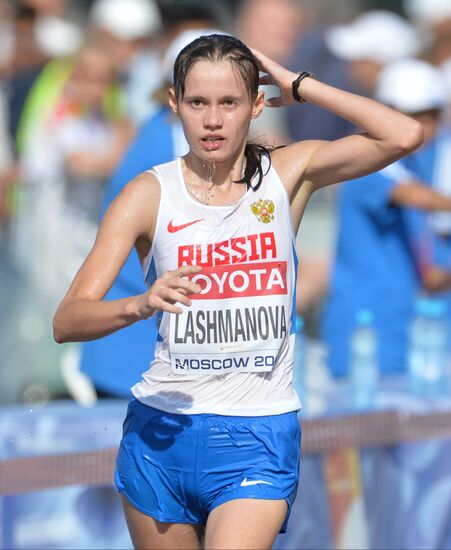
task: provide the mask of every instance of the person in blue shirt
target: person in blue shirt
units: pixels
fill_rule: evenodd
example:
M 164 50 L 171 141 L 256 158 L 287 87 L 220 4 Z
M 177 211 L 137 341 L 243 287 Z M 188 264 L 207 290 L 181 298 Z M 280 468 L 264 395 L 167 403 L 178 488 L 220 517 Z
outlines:
M 431 137 L 426 145 L 405 159 L 405 164 L 417 177 L 437 191 L 451 197 L 451 129 L 442 123 L 444 113 L 440 110 L 423 113 L 423 127 L 427 124 L 429 128 L 428 132 Z M 433 237 L 432 242 L 434 262 L 448 270 L 451 265 L 451 214 L 447 212 L 436 212 L 428 216 L 427 222 Z M 441 292 L 437 295 L 446 302 L 449 322 L 451 327 L 451 292 L 446 284 L 441 284 Z M 440 285 L 440 279 L 436 282 Z
M 338 196 L 339 231 L 329 294 L 325 302 L 321 325 L 321 335 L 329 350 L 329 363 L 333 376 L 347 375 L 350 356 L 350 338 L 358 311 L 364 308 L 372 310 L 379 343 L 378 360 L 381 373 L 400 373 L 406 369 L 409 324 L 413 314 L 415 299 L 420 292 L 435 292 L 451 289 L 451 266 L 440 251 L 442 262 L 437 259 L 438 252 L 426 211 L 450 211 L 451 198 L 425 185 L 419 177 L 427 174 L 412 171 L 412 157 L 424 155 L 421 150 L 383 170 L 343 184 Z M 434 68 L 421 61 L 405 60 L 387 66 L 380 76 L 376 98 L 422 121 L 426 137 L 425 152 L 435 135 L 424 114 L 441 111 L 446 102 L 446 93 L 438 73 Z

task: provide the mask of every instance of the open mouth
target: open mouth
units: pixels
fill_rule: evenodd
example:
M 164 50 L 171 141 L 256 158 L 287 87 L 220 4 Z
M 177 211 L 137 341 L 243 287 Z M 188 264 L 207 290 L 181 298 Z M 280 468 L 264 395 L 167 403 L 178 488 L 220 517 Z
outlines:
M 215 135 L 211 135 L 213 136 L 207 136 L 201 139 L 201 141 L 203 145 L 206 150 L 212 150 L 220 148 L 223 143 L 225 140 L 223 137 Z

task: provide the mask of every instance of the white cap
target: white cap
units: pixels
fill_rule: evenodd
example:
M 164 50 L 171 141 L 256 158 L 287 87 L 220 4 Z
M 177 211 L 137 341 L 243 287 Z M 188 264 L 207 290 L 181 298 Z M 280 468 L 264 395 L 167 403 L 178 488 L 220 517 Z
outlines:
M 92 23 L 97 26 L 124 40 L 133 40 L 150 36 L 161 28 L 161 17 L 158 8 L 153 0 L 96 0 L 91 8 L 90 15 Z
M 203 36 L 214 34 L 229 34 L 224 31 L 212 28 L 202 28 L 200 29 L 191 29 L 183 31 L 175 37 L 166 50 L 162 63 L 163 73 L 168 82 L 173 82 L 173 68 L 178 55 L 185 47 L 193 41 Z
M 439 69 L 424 61 L 413 59 L 407 59 L 394 62 L 384 67 L 379 76 L 375 97 L 381 102 L 391 106 L 402 112 L 409 113 L 414 113 L 432 109 L 441 109 L 445 107 L 447 102 L 447 93 L 445 80 Z
M 325 38 L 327 46 L 336 56 L 348 60 L 365 59 L 371 59 L 383 64 L 402 58 L 415 56 L 418 52 L 420 47 L 419 38 L 415 29 L 407 20 L 393 12 L 382 10 L 372 10 L 359 15 L 354 21 L 347 25 L 339 25 L 331 27 L 326 33 Z
M 451 101 L 451 58 L 448 58 L 445 62 L 440 65 L 440 69 L 442 73 L 444 79 L 448 94 L 448 97 Z
M 414 22 L 423 23 L 427 25 L 438 23 L 444 19 L 451 18 L 451 0 L 404 0 L 403 6 L 406 13 Z
M 83 43 L 84 38 L 83 33 L 80 27 L 73 23 L 56 16 L 42 16 L 37 19 L 34 30 L 37 43 L 41 51 L 46 55 L 50 57 L 64 57 L 73 55 L 79 50 Z

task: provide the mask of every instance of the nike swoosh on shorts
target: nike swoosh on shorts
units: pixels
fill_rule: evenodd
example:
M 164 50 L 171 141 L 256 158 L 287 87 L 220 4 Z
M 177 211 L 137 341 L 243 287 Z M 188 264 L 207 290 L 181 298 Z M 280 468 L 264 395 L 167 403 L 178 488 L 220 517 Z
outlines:
M 247 480 L 247 478 L 244 478 L 241 483 L 240 486 L 244 487 L 249 486 L 260 484 L 266 484 L 273 485 L 272 483 L 262 480 Z

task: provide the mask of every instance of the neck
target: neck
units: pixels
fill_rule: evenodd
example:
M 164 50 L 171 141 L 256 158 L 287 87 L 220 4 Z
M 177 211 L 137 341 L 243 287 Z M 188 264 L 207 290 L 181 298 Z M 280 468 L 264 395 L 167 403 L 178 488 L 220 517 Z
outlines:
M 243 170 L 245 162 L 244 155 L 244 145 L 243 148 L 236 157 L 221 162 L 215 161 L 213 156 L 212 160 L 205 160 L 200 158 L 191 151 L 184 157 L 185 165 L 188 172 L 194 178 L 188 178 L 195 182 L 207 182 L 213 185 L 226 187 L 233 184 L 234 181 L 240 180 L 243 176 Z

